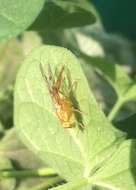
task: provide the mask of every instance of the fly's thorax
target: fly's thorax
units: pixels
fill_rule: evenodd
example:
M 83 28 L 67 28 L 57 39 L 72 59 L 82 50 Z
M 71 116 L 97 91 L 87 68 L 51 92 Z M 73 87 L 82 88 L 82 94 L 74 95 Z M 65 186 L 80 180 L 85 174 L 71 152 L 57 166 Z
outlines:
M 73 107 L 71 102 L 68 98 L 64 97 L 61 93 L 61 96 L 59 96 L 59 101 L 57 98 L 57 102 L 55 97 L 54 105 L 56 110 L 56 114 L 62 124 L 67 123 L 67 124 L 71 122 L 71 117 L 72 119 L 74 114 L 73 109 Z

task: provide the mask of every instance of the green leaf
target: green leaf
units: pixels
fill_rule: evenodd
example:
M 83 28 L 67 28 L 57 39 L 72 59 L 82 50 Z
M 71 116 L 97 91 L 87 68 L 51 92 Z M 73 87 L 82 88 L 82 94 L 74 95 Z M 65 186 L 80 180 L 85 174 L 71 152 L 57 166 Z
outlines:
M 17 35 L 26 29 L 35 19 L 41 10 L 45 1 L 46 0 L 28 0 L 30 1 L 24 0 L 17 0 L 19 1 L 13 0 L 0 0 L 0 29 L 1 27 L 0 34 L 0 41 L 3 40 L 13 37 Z
M 60 29 L 75 27 L 87 25 L 92 24 L 96 21 L 95 13 L 94 9 L 91 5 L 91 3 L 89 3 L 85 0 L 84 1 L 62 0 L 50 0 L 46 2 L 44 7 L 38 18 L 36 20 L 32 25 L 30 28 L 30 30 L 38 30 L 42 31 L 47 30 L 45 31 Z
M 136 188 L 136 161 L 135 163 L 136 155 L 136 141 L 135 141 L 130 140 L 126 141 L 121 145 L 113 156 L 107 160 L 105 167 L 99 169 L 95 177 L 94 175 L 93 182 L 94 184 L 100 187 L 103 187 L 114 190 L 114 189 L 125 190 L 132 189 L 130 190 L 135 190 Z
M 69 51 L 67 49 L 55 46 L 43 46 L 31 53 L 26 59 L 21 68 L 16 80 L 15 93 L 15 124 L 18 134 L 24 143 L 38 156 L 47 164 L 53 168 L 63 177 L 67 180 L 72 180 L 78 178 L 92 176 L 97 170 L 105 165 L 107 161 L 114 153 L 122 141 L 121 134 L 112 127 L 112 126 L 101 111 L 94 98 L 92 93 L 89 88 L 87 81 L 80 66 L 76 57 Z M 67 82 L 67 71 L 72 81 L 77 81 L 76 89 L 73 90 L 74 95 L 73 95 L 80 109 L 83 113 L 80 115 L 80 121 L 82 121 L 85 127 L 82 131 L 78 125 L 79 118 L 75 118 L 75 127 L 66 129 L 62 125 L 55 114 L 54 105 L 45 82 L 41 74 L 39 65 L 41 63 L 47 76 L 48 72 L 48 64 L 50 64 L 53 73 L 64 65 L 66 78 L 63 82 Z M 75 101 L 73 101 L 73 105 L 75 106 Z M 72 100 L 70 96 L 70 102 Z
M 125 95 L 125 97 L 124 97 L 126 101 L 132 100 L 136 100 L 136 81 L 132 81 L 132 82 L 128 90 Z

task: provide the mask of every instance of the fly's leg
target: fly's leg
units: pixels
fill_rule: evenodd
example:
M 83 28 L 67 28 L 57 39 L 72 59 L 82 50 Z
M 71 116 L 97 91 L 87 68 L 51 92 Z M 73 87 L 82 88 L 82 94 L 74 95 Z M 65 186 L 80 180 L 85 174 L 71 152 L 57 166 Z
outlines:
M 75 81 L 74 80 L 68 90 L 68 94 L 71 94 L 74 90 L 75 92 L 75 90 L 77 87 L 77 82 Z
M 75 108 L 71 109 L 75 112 L 77 112 L 81 114 L 88 114 L 78 109 Z

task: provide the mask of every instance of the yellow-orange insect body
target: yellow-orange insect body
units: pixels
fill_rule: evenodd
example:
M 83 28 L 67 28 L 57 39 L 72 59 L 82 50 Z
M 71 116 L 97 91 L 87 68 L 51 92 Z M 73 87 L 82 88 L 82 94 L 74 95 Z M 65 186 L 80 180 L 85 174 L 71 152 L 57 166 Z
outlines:
M 59 97 L 60 95 L 59 100 L 59 102 L 55 102 L 56 114 L 58 117 L 60 121 L 64 126 L 64 127 L 69 128 L 74 126 L 74 118 L 73 107 L 69 99 L 64 97 L 60 94 Z
M 60 91 L 61 90 L 61 86 L 63 78 L 64 67 L 62 67 L 59 74 L 58 75 L 57 80 L 53 79 L 53 76 L 50 75 L 48 78 L 46 76 L 43 71 L 42 65 L 40 63 L 40 69 L 42 74 L 45 79 L 50 95 L 51 95 L 54 106 L 55 107 L 56 115 L 62 124 L 65 128 L 70 128 L 75 126 L 75 119 L 74 115 L 73 106 L 69 98 L 64 96 Z M 52 74 L 51 69 L 49 65 L 49 71 L 51 75 L 51 72 Z

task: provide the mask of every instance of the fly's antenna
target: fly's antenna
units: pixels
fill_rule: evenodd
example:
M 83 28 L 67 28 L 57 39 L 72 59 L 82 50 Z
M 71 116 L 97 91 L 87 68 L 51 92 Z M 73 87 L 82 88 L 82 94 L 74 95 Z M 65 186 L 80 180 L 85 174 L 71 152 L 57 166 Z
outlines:
M 40 63 L 39 65 L 42 76 L 49 85 L 49 83 L 47 77 L 44 72 L 44 70 L 42 64 Z
M 63 76 L 62 78 L 64 70 L 64 65 L 63 65 L 60 71 L 60 73 L 58 77 L 58 80 L 63 80 Z
M 49 76 L 49 80 L 54 80 L 53 77 L 53 75 L 50 64 L 48 64 L 48 68 Z

